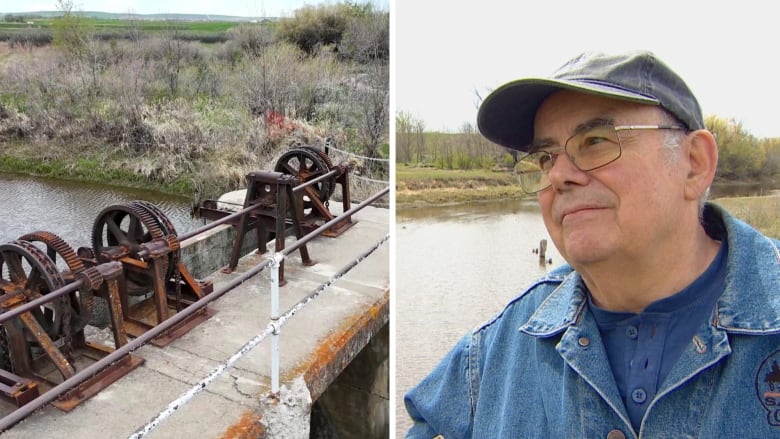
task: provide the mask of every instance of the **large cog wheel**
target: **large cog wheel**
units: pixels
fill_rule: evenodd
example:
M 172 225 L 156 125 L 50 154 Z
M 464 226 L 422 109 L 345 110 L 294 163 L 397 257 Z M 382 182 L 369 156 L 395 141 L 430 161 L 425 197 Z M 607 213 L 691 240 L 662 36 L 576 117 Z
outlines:
M 331 170 L 332 166 L 329 159 L 325 153 L 317 150 L 316 148 L 303 146 L 299 148 L 292 149 L 284 153 L 278 160 L 274 170 L 286 174 L 296 176 L 302 184 L 325 174 Z M 308 209 L 314 206 L 309 196 L 315 196 L 323 203 L 327 202 L 335 189 L 335 178 L 326 178 L 309 187 L 304 196 L 304 208 Z
M 136 255 L 141 249 L 141 245 L 163 237 L 164 235 L 154 215 L 147 209 L 137 204 L 130 203 L 110 206 L 101 211 L 93 227 L 92 239 L 94 256 L 99 264 L 111 261 L 111 250 L 121 247 L 131 255 Z M 138 273 L 127 271 L 126 276 L 128 283 L 128 295 L 145 295 L 154 287 L 151 277 Z M 166 265 L 163 270 L 169 277 L 176 266 L 170 263 L 171 256 L 163 261 Z

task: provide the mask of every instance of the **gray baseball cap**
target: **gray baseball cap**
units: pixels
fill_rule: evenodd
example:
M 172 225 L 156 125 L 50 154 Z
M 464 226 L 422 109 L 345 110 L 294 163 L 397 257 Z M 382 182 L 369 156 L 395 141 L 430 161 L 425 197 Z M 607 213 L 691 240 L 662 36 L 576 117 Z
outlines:
M 548 78 L 527 78 L 515 80 L 504 84 L 487 96 L 480 106 L 477 117 L 478 128 L 487 139 L 502 146 L 523 151 L 533 140 L 534 119 L 538 108 L 544 100 L 556 91 L 566 89 L 644 104 L 660 106 L 675 116 L 691 130 L 704 129 L 702 113 L 696 98 L 682 79 L 672 70 L 652 53 L 647 51 L 634 51 L 628 53 L 611 55 L 600 53 L 582 54 L 566 63 Z

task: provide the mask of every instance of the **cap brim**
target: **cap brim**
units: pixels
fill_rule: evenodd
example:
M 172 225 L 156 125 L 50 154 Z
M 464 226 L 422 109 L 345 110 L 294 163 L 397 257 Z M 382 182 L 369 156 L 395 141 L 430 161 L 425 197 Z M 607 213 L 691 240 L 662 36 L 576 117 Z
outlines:
M 652 97 L 625 90 L 614 86 L 598 83 L 570 80 L 555 80 L 540 78 L 527 78 L 506 83 L 486 97 L 479 109 L 477 117 L 477 126 L 481 133 L 489 140 L 497 144 L 513 149 L 524 151 L 533 139 L 533 130 L 536 111 L 543 101 L 556 91 L 565 89 L 651 105 L 660 105 L 659 101 Z

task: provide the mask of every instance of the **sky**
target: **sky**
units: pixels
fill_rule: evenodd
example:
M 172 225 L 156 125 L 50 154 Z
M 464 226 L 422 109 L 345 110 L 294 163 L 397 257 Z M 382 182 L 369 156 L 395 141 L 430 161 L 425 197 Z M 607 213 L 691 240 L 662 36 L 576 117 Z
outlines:
M 465 3 L 440 0 L 396 0 L 393 11 L 395 23 L 394 64 L 395 110 L 406 112 L 425 122 L 427 131 L 458 131 L 466 122 L 476 125 L 477 91 L 483 97 L 503 83 L 521 77 L 546 76 L 579 53 L 593 51 L 613 52 L 640 49 L 652 50 L 682 77 L 696 95 L 705 116 L 712 114 L 740 122 L 746 131 L 758 137 L 780 137 L 780 38 L 777 30 L 779 20 L 772 2 L 749 0 L 734 1 L 660 0 L 641 2 L 606 0 L 576 1 L 550 0 L 521 1 L 483 0 Z
M 208 14 L 253 17 L 265 16 L 270 17 L 287 17 L 292 16 L 295 10 L 307 5 L 335 4 L 340 2 L 333 0 L 314 1 L 300 0 L 72 0 L 76 10 L 121 13 L 150 14 L 167 13 Z M 0 12 L 49 11 L 57 10 L 58 0 L 0 0 Z M 372 3 L 376 9 L 388 10 L 388 0 L 367 0 L 358 3 Z

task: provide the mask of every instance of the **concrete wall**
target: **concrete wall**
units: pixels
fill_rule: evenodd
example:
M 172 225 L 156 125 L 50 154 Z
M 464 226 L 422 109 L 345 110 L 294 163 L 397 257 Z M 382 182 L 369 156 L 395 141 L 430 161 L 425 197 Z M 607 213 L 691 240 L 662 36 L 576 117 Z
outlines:
M 389 438 L 389 325 L 385 325 L 379 332 L 328 388 L 313 405 L 311 416 L 311 439 L 351 438 Z
M 236 228 L 230 225 L 221 225 L 187 240 L 181 242 L 181 259 L 191 274 L 197 279 L 203 279 L 228 265 L 236 234 Z M 242 256 L 257 250 L 256 235 L 256 229 L 251 229 L 245 235 L 242 247 Z M 267 247 L 273 250 L 273 242 Z

